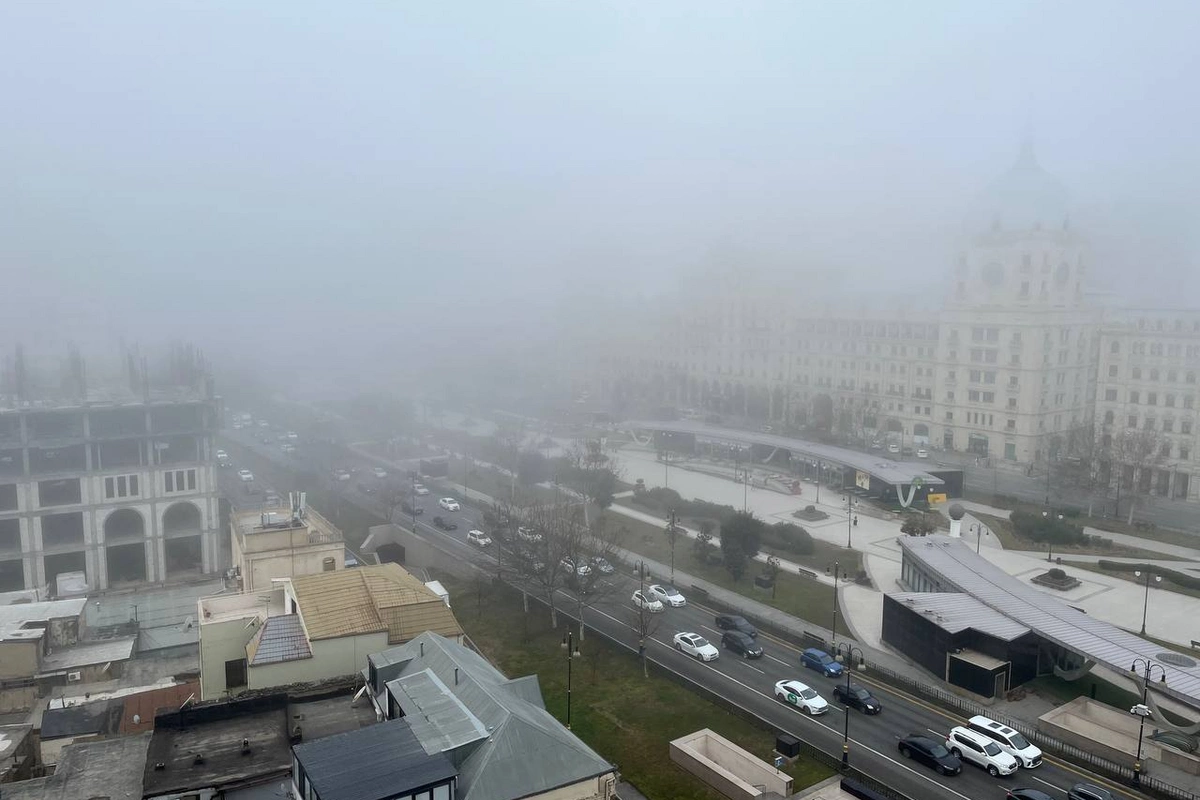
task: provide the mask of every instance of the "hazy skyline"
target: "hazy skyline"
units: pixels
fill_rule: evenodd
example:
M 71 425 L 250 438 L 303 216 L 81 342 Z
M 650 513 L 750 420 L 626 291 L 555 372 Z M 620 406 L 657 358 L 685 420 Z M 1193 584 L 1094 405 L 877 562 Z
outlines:
M 656 296 L 718 249 L 728 248 L 819 289 L 854 275 L 885 291 L 935 286 L 947 269 L 957 228 L 973 196 L 1014 161 L 1022 132 L 1031 123 L 1041 164 L 1066 184 L 1096 252 L 1098 277 L 1114 283 L 1136 269 L 1136 299 L 1184 307 L 1200 300 L 1195 83 L 1199 65 L 1193 40 L 1200 12 L 1190 3 L 949 4 L 636 3 L 282 4 L 12 3 L 0 7 L 0 87 L 7 102 L 0 132 L 0 258 L 6 278 L 3 339 L 187 338 L 223 352 L 247 351 L 274 360 L 312 350 L 346 363 L 402 356 L 405 348 L 535 334 L 561 298 L 603 289 Z

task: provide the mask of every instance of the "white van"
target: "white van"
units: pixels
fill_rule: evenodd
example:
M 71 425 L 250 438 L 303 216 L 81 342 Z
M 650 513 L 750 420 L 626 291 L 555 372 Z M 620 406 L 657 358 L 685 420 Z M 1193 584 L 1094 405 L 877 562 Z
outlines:
M 971 717 L 967 727 L 997 743 L 1003 751 L 1015 757 L 1020 766 L 1029 769 L 1035 768 L 1041 764 L 1043 755 L 1041 750 L 1029 742 L 1019 731 L 981 715 Z

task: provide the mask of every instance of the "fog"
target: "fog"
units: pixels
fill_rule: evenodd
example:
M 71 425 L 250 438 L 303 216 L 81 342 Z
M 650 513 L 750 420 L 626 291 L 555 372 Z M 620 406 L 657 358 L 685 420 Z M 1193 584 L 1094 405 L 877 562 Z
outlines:
M 704 265 L 735 263 L 812 294 L 926 294 L 945 274 L 964 209 L 976 193 L 1014 161 L 1023 134 L 1032 132 L 1041 164 L 1066 185 L 1097 253 L 1097 282 L 1160 304 L 1193 304 L 1199 293 L 1196 31 L 1200 13 L 1194 3 L 824 3 L 166 3 L 156 2 L 0 4 L 0 213 L 0 341 L 108 343 L 186 338 L 245 370 L 311 364 L 340 380 L 391 381 L 430 362 L 451 369 L 504 351 L 532 358 L 563 321 L 593 313 L 589 299 L 628 297 L 662 303 Z

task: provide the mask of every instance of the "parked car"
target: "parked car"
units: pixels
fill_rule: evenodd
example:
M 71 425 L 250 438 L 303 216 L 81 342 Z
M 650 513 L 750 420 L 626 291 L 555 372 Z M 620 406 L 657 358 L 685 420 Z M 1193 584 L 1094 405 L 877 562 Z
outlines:
M 834 699 L 843 704 L 856 709 L 868 715 L 872 715 L 880 713 L 882 709 L 881 703 L 865 688 L 857 684 L 852 683 L 849 688 L 842 684 L 836 685 L 833 690 Z
M 897 444 L 889 444 L 887 447 L 887 451 L 892 454 L 900 454 L 900 446 Z
M 444 531 L 448 531 L 457 530 L 457 524 L 440 516 L 434 516 L 432 522 L 434 526 Z
M 242 469 L 238 471 L 238 476 L 241 481 L 246 482 L 252 482 L 254 479 L 253 473 L 248 469 Z
M 1005 752 L 993 740 L 962 726 L 955 726 L 950 732 L 945 743 L 950 752 L 965 762 L 971 763 L 984 769 L 994 777 L 1005 776 L 1015 773 L 1019 768 L 1017 760 L 1011 755 Z
M 592 566 L 600 573 L 604 575 L 614 574 L 615 569 L 611 563 L 605 558 L 601 556 L 594 556 L 591 560 Z
M 468 543 L 481 547 L 486 547 L 492 545 L 492 540 L 487 534 L 480 530 L 474 529 L 467 532 L 467 539 Z
M 929 453 L 926 448 L 918 448 L 916 452 L 916 457 L 923 459 L 928 458 Z
M 460 505 L 455 499 L 448 497 L 439 499 L 438 506 L 447 511 L 456 512 L 460 510 Z
M 720 655 L 719 650 L 710 643 L 703 637 L 698 634 L 690 632 L 682 632 L 676 634 L 673 638 L 675 648 L 680 651 L 706 662 L 716 660 Z
M 634 590 L 632 597 L 632 601 L 635 608 L 643 609 L 653 613 L 658 613 L 664 611 L 664 606 L 660 601 L 639 590 Z
M 1007 800 L 1056 800 L 1048 794 L 1041 790 L 1030 788 L 1014 788 L 1007 791 L 1006 796 Z
M 828 702 L 808 685 L 796 680 L 781 680 L 775 684 L 774 693 L 776 699 L 794 706 L 813 716 L 824 714 L 828 709 Z
M 1091 783 L 1081 782 L 1073 785 L 1067 792 L 1067 800 L 1113 800 L 1113 794 L 1107 789 Z
M 721 642 L 723 647 L 747 659 L 762 658 L 763 650 L 754 638 L 738 630 L 728 630 L 723 633 Z
M 218 449 L 215 454 L 215 458 L 219 461 L 228 460 L 228 454 L 222 449 Z
M 543 538 L 541 534 L 530 528 L 519 526 L 517 530 L 517 535 L 520 540 L 530 543 L 537 543 L 541 542 Z
M 376 467 L 372 468 L 372 473 L 376 479 L 382 479 L 386 478 L 388 474 L 386 470 L 381 467 Z
M 429 490 L 421 484 L 417 483 L 418 484 L 414 484 L 413 489 L 414 493 L 418 496 L 426 496 L 430 494 Z
M 824 651 L 817 648 L 808 648 L 801 653 L 801 665 L 819 672 L 828 677 L 840 677 L 843 673 L 843 666 L 830 655 Z
M 560 567 L 565 571 L 574 573 L 580 577 L 585 577 L 591 574 L 592 568 L 586 562 L 580 561 L 577 565 L 575 560 L 569 557 L 563 557 L 560 562 Z
M 722 630 L 737 630 L 753 638 L 757 638 L 757 629 L 743 617 L 738 615 L 722 614 L 715 615 L 715 625 Z
M 995 741 L 1003 750 L 1016 758 L 1021 766 L 1025 768 L 1035 768 L 1042 763 L 1042 751 L 1037 747 L 1031 744 L 1021 733 L 1010 727 L 981 715 L 977 715 L 970 718 L 966 727 Z
M 899 752 L 906 758 L 913 759 L 930 767 L 940 774 L 945 775 L 956 775 L 961 772 L 961 760 L 950 752 L 943 743 L 934 740 L 926 736 L 918 734 L 911 734 L 900 739 L 898 745 Z
M 687 602 L 685 597 L 674 586 L 668 585 L 651 584 L 647 589 L 650 595 L 671 607 L 681 607 L 686 606 Z
M 421 516 L 424 512 L 423 507 L 414 505 L 406 501 L 402 501 L 400 504 L 400 508 L 402 512 L 411 516 Z

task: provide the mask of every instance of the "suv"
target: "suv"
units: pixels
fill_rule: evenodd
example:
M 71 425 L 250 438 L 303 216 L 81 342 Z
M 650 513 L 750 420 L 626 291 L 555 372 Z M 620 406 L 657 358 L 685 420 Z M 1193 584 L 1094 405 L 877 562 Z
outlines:
M 424 514 L 424 508 L 420 506 L 415 506 L 407 501 L 402 501 L 400 504 L 400 508 L 403 513 L 413 516 L 418 516 Z
M 801 665 L 819 672 L 828 677 L 840 677 L 843 673 L 843 665 L 826 652 L 817 648 L 808 648 L 801 653 Z
M 747 659 L 763 657 L 763 649 L 754 638 L 739 630 L 728 630 L 722 635 L 721 646 Z
M 1067 791 L 1067 800 L 1113 800 L 1113 795 L 1109 790 L 1091 783 L 1076 783 Z
M 448 531 L 457 530 L 457 524 L 440 516 L 434 516 L 432 520 L 433 525 L 443 531 Z
M 1040 765 L 1042 760 L 1042 751 L 1031 743 L 1019 732 L 1003 724 L 981 715 L 970 717 L 967 728 L 988 738 L 997 743 L 1003 751 L 1015 757 L 1022 768 L 1034 768 Z
M 985 769 L 994 777 L 1013 774 L 1019 769 L 1017 761 L 1013 756 L 1003 751 L 996 742 L 987 737 L 961 726 L 957 726 L 951 730 L 946 741 L 946 747 L 956 756 L 963 760 Z
M 737 630 L 753 638 L 757 637 L 757 629 L 743 617 L 738 615 L 720 614 L 715 616 L 714 620 L 717 627 L 723 630 Z

